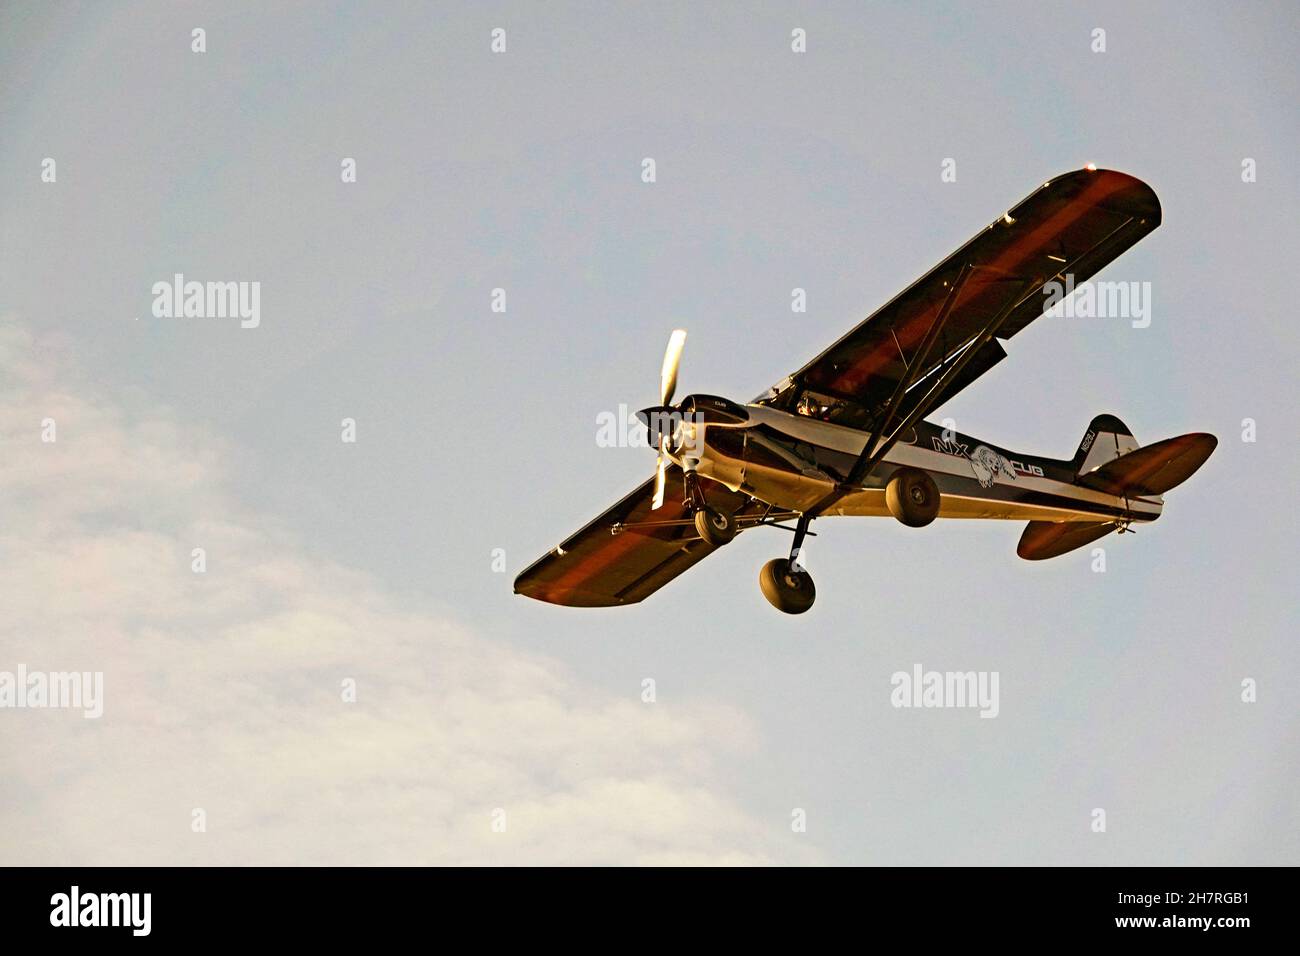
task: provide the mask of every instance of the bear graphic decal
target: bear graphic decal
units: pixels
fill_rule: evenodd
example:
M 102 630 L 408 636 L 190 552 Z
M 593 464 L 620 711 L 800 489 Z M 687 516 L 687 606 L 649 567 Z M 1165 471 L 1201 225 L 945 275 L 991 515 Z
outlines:
M 973 472 L 980 485 L 986 488 L 992 486 L 999 472 L 1013 480 L 1017 477 L 1014 467 L 1007 458 L 984 445 L 980 445 L 969 456 Z

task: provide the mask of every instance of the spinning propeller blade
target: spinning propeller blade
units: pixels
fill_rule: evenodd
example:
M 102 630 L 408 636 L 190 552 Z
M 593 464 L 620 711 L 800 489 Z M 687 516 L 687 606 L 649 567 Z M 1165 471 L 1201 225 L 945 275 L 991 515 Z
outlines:
M 664 357 L 661 374 L 661 407 L 669 404 L 675 391 L 679 366 L 687 334 L 685 330 L 677 329 L 672 332 Z
M 675 392 L 679 367 L 687 333 L 682 328 L 673 331 L 666 349 L 661 371 L 661 406 L 668 406 Z M 665 452 L 668 438 L 661 435 L 659 439 L 655 491 L 651 509 L 656 510 L 662 506 L 665 494 L 667 459 Z
M 651 510 L 656 510 L 660 508 L 664 501 L 665 492 L 667 460 L 662 451 L 662 442 L 661 449 L 658 459 L 655 489 L 652 503 Z

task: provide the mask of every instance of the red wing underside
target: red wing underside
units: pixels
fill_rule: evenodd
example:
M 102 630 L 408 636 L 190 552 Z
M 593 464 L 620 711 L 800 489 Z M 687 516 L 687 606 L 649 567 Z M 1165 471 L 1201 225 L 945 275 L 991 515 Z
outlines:
M 1068 274 L 1080 284 L 1160 224 L 1161 212 L 1157 197 L 1145 182 L 1109 169 L 1070 173 L 1049 181 L 793 375 L 775 394 L 759 400 L 789 411 L 807 391 L 831 403 L 826 419 L 861 428 L 889 397 L 910 366 L 923 359 L 913 381 L 921 381 L 950 361 L 1012 301 L 1027 282 L 1027 290 L 995 335 L 1006 340 L 1039 316 L 1047 305 L 1046 286 Z M 971 367 L 928 405 L 936 408 L 1006 356 L 996 339 L 984 345 Z M 921 345 L 964 267 L 969 267 L 932 353 L 920 356 Z M 928 389 L 914 387 L 902 401 L 902 413 Z
M 640 602 L 715 550 L 698 537 L 684 507 L 682 471 L 675 465 L 668 468 L 664 504 L 652 512 L 653 477 L 521 573 L 515 580 L 514 592 L 554 604 L 589 607 L 622 605 Z M 700 483 L 711 506 L 719 510 L 744 515 L 761 513 L 764 507 L 705 478 Z M 626 526 L 615 535 L 610 532 L 615 525 Z

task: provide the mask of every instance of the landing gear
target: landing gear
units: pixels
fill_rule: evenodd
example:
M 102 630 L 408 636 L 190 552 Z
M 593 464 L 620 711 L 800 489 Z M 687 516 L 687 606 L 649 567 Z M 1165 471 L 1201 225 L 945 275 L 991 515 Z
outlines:
M 798 558 L 810 521 L 807 516 L 800 516 L 795 531 L 795 535 L 789 558 L 769 561 L 762 567 L 759 577 L 760 587 L 766 599 L 777 609 L 787 614 L 799 614 L 808 610 L 815 601 L 815 587 L 810 574 L 799 565 Z
M 789 614 L 799 614 L 809 610 L 815 599 L 815 587 L 810 574 L 791 565 L 788 559 L 773 559 L 765 564 L 760 571 L 759 584 L 765 597 L 776 609 Z
M 909 527 L 922 527 L 933 521 L 938 514 L 940 503 L 940 495 L 936 484 L 929 474 L 919 469 L 904 467 L 895 472 L 886 485 L 886 503 L 890 513 L 898 520 Z
M 737 532 L 736 522 L 734 516 L 705 505 L 696 509 L 693 520 L 696 531 L 704 541 L 715 547 L 719 547 L 733 540 Z
M 684 472 L 684 499 L 689 510 L 693 512 L 693 521 L 696 532 L 705 542 L 714 547 L 719 547 L 732 541 L 737 533 L 737 524 L 734 515 L 714 509 L 708 502 L 702 490 L 696 470 L 697 462 L 688 459 L 685 463 Z

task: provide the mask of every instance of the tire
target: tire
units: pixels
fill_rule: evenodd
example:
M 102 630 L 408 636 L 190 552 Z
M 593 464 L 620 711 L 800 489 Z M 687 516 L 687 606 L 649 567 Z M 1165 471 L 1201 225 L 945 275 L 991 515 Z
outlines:
M 800 614 L 806 612 L 814 603 L 816 592 L 811 575 L 803 569 L 792 569 L 788 559 L 775 559 L 766 563 L 760 571 L 759 579 L 760 587 L 766 599 L 777 609 L 788 614 Z
M 932 477 L 924 471 L 913 468 L 902 468 L 892 476 L 886 486 L 886 504 L 891 514 L 902 523 L 910 527 L 922 527 L 932 522 L 938 514 L 940 506 L 940 494 Z
M 695 529 L 703 540 L 714 547 L 719 547 L 732 541 L 736 535 L 737 529 L 734 516 L 711 508 L 703 508 L 696 511 L 694 518 Z

